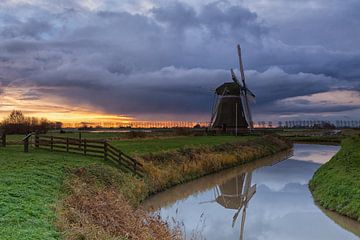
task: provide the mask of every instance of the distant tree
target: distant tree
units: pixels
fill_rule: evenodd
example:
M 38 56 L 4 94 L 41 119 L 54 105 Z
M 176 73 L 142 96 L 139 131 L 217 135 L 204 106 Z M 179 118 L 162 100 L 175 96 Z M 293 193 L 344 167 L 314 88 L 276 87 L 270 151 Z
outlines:
M 61 130 L 62 128 L 63 123 L 58 121 L 57 122 L 51 123 L 51 128 L 58 130 Z
M 3 122 L 3 123 L 12 124 L 22 124 L 28 122 L 27 120 L 21 111 L 15 110 L 13 110 L 10 114 Z
M 2 125 L 2 126 L 7 134 L 18 133 L 26 133 L 28 129 L 28 127 L 30 123 L 29 119 L 26 119 L 22 112 L 17 110 L 13 110 L 9 115 L 8 117 L 3 120 Z
M 50 122 L 46 119 L 45 118 L 41 119 L 40 120 L 34 117 L 26 117 L 21 111 L 17 110 L 13 110 L 9 115 L 8 117 L 3 120 L 1 124 L 3 129 L 4 129 L 7 134 L 26 134 L 30 132 L 36 131 L 37 132 L 44 133 L 49 129 L 51 128 Z

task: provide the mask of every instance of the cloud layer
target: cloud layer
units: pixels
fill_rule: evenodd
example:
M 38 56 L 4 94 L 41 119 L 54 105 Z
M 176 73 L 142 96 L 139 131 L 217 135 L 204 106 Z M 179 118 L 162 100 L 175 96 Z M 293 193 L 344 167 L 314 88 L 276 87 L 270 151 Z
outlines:
M 62 1 L 62 4 L 43 0 L 23 1 L 8 0 L 0 2 L 0 99 L 4 102 L 4 89 L 20 87 L 32 89 L 19 99 L 28 103 L 44 96 L 54 96 L 59 101 L 69 105 L 85 105 L 109 114 L 126 114 L 141 118 L 177 118 L 207 120 L 213 100 L 213 89 L 225 81 L 230 81 L 229 69 L 238 67 L 235 44 L 242 43 L 248 85 L 257 96 L 257 103 L 254 107 L 254 115 L 259 119 L 267 115 L 275 118 L 287 115 L 297 116 L 316 112 L 337 117 L 354 117 L 352 111 L 358 111 L 360 107 L 358 92 L 360 88 L 360 51 L 357 46 L 360 36 L 358 11 L 360 6 L 357 1 L 300 1 L 285 2 L 281 0 L 273 2 L 257 1 L 123 1 L 119 3 L 112 1 Z M 333 93 L 337 98 L 332 101 L 325 101 Z M 353 102 L 342 101 L 351 94 Z

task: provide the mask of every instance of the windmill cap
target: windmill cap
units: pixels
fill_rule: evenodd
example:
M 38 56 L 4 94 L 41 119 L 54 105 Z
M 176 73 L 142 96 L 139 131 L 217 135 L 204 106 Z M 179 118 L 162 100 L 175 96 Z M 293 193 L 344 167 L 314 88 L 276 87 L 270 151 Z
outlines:
M 239 95 L 240 93 L 240 89 L 238 85 L 236 83 L 232 82 L 229 82 L 225 83 L 216 88 L 215 92 L 216 92 L 217 95 Z

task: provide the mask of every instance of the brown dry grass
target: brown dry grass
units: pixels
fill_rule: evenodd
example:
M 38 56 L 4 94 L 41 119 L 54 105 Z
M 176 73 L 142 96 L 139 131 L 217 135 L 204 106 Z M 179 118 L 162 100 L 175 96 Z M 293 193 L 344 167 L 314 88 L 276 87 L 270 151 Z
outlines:
M 135 210 L 125 196 L 129 197 L 133 194 L 130 189 L 120 190 L 118 185 L 119 175 L 112 176 L 106 167 L 94 166 L 98 171 L 92 172 L 84 168 L 78 169 L 72 173 L 66 184 L 68 195 L 57 208 L 59 216 L 57 224 L 63 234 L 63 238 L 68 240 L 87 239 L 91 240 L 100 239 L 104 240 L 127 239 L 135 240 L 154 239 L 164 240 L 173 239 L 181 239 L 181 233 L 176 229 L 170 230 L 166 222 L 162 221 L 159 216 L 150 216 L 140 209 Z M 120 176 L 141 188 L 142 181 L 130 176 Z M 101 171 L 101 175 L 97 174 Z

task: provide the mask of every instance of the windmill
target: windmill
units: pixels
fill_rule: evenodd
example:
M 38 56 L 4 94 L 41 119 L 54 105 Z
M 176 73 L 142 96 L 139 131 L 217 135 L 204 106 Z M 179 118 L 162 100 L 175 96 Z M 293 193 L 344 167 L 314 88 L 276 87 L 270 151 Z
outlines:
M 233 82 L 228 82 L 224 83 L 218 87 L 215 91 L 217 98 L 216 105 L 213 106 L 211 121 L 211 128 L 224 128 L 222 129 L 230 128 L 235 129 L 236 133 L 239 127 L 241 129 L 248 128 L 252 129 L 253 127 L 252 117 L 250 107 L 250 102 L 255 99 L 255 95 L 248 89 L 246 85 L 240 45 L 238 43 L 237 48 L 241 77 L 241 83 L 235 74 L 234 70 L 230 69 Z
M 256 191 L 256 184 L 251 186 L 252 176 L 252 172 L 245 172 L 233 178 L 214 188 L 214 200 L 203 202 L 201 204 L 205 203 L 209 203 L 216 202 L 225 208 L 230 209 L 236 210 L 232 220 L 232 227 L 234 227 L 238 217 L 241 212 L 242 212 L 241 222 L 240 227 L 240 240 L 244 240 L 244 231 L 246 216 L 246 212 L 249 202 L 252 198 Z

